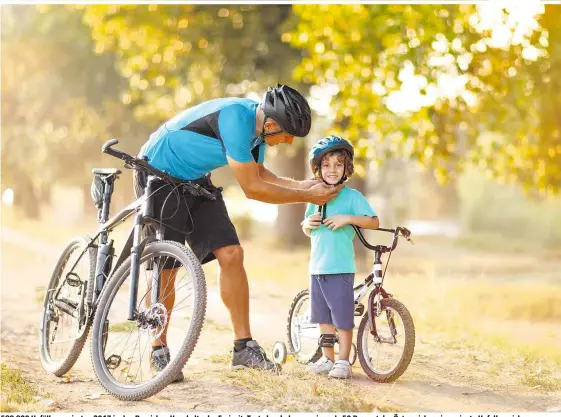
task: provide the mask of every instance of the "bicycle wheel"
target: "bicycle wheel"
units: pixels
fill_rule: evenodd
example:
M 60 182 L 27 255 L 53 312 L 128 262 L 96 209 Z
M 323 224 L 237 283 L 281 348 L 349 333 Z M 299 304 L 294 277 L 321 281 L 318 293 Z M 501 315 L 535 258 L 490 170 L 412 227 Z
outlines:
M 364 314 L 359 327 L 357 336 L 358 342 L 358 356 L 361 365 L 368 377 L 378 382 L 393 382 L 404 373 L 412 358 L 415 345 L 415 330 L 412 318 L 406 307 L 398 300 L 387 298 L 381 300 L 381 314 L 375 318 L 376 328 L 379 338 L 378 342 L 371 333 L 368 321 L 368 313 Z
M 322 351 L 318 344 L 320 333 L 319 325 L 310 323 L 310 299 L 309 290 L 307 289 L 297 294 L 291 305 L 288 316 L 287 334 L 290 350 L 298 362 L 305 364 L 317 361 L 322 355 Z
M 100 297 L 93 323 L 92 338 L 92 360 L 95 373 L 102 386 L 110 393 L 124 400 L 141 400 L 156 394 L 174 380 L 189 358 L 198 340 L 204 319 L 206 304 L 206 285 L 203 271 L 199 262 L 191 250 L 176 242 L 162 241 L 147 245 L 141 257 L 135 320 L 128 321 L 131 262 L 130 257 L 122 264 L 105 287 Z M 170 354 L 168 365 L 159 373 L 153 373 L 150 368 L 152 346 L 164 343 L 168 346 Z M 151 302 L 151 283 L 155 276 L 163 280 L 162 271 L 165 265 L 173 267 L 175 279 L 168 281 L 166 287 L 162 281 L 160 297 L 155 304 Z
M 86 340 L 91 322 L 86 301 L 94 281 L 97 249 L 93 247 L 86 249 L 91 240 L 86 236 L 78 236 L 67 244 L 55 267 L 45 294 L 40 326 L 40 357 L 43 368 L 57 376 L 61 376 L 70 370 L 78 358 Z

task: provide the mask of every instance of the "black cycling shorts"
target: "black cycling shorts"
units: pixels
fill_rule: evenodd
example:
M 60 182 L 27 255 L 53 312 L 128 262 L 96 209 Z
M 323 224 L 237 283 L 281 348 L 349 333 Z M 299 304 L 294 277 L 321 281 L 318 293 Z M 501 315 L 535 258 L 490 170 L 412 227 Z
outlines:
M 240 244 L 236 230 L 229 216 L 221 193 L 218 193 L 216 200 L 210 200 L 203 197 L 193 196 L 185 192 L 180 191 L 172 192 L 175 186 L 159 182 L 154 182 L 152 187 L 154 202 L 153 219 L 161 221 L 164 227 L 164 239 L 178 242 L 182 244 L 186 242 L 202 264 L 209 262 L 216 259 L 212 252 L 222 247 Z M 143 172 L 139 172 L 135 170 L 133 176 L 134 190 L 137 198 L 143 195 L 147 179 L 147 175 Z M 210 174 L 194 182 L 210 190 L 216 189 L 210 179 Z M 166 269 L 173 267 L 166 265 Z

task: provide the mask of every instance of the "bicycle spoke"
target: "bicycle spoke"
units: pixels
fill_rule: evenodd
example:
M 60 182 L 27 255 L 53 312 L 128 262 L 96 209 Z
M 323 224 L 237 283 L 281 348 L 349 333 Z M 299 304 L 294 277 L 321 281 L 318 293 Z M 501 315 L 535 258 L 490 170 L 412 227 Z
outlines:
M 42 329 L 41 334 L 42 342 L 40 350 L 41 362 L 48 371 L 60 376 L 67 372 L 77 360 L 87 336 L 88 319 L 75 310 L 80 304 L 82 297 L 86 295 L 82 292 L 87 290 L 81 285 L 92 279 L 94 274 L 93 265 L 93 249 L 88 247 L 89 241 L 84 237 L 76 237 L 66 247 L 62 253 L 45 294 Z M 62 310 L 60 306 L 64 304 L 69 309 L 74 311 L 74 315 Z M 79 283 L 78 287 L 71 285 L 75 282 Z M 72 276 L 72 281 L 67 280 Z
M 144 368 L 149 366 L 152 359 L 152 345 L 167 345 L 171 356 L 160 356 L 161 364 L 173 362 L 175 352 L 178 352 L 183 344 L 177 340 L 185 334 L 185 321 L 179 320 L 183 317 L 191 321 L 195 316 L 195 302 L 196 292 L 190 270 L 171 254 L 158 256 L 143 256 L 140 261 L 140 271 L 144 270 L 139 277 L 139 282 L 136 308 L 137 314 L 134 322 L 124 321 L 122 329 L 111 316 L 119 317 L 123 319 L 128 312 L 130 286 L 122 286 L 114 293 L 107 316 L 112 325 L 108 329 L 109 336 L 104 355 L 107 361 L 112 355 L 119 353 L 124 363 L 116 369 L 108 370 L 115 380 L 128 386 L 138 386 L 154 378 L 154 372 L 146 372 Z M 160 285 L 160 295 L 157 303 L 151 302 L 153 285 Z M 127 323 L 135 323 L 136 332 L 127 328 Z M 124 276 L 128 278 L 131 272 L 130 267 Z M 128 282 L 125 277 L 122 282 Z

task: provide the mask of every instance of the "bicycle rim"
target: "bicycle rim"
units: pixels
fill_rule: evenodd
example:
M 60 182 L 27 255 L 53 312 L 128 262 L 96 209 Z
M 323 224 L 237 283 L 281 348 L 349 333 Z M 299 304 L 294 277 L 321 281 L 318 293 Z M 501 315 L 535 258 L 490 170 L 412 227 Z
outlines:
M 173 369 L 180 371 L 195 345 L 202 325 L 206 303 L 206 291 L 202 271 L 193 254 L 191 260 L 177 251 L 186 251 L 183 245 L 175 244 L 176 249 L 172 251 L 165 250 L 174 242 L 159 242 L 148 247 L 141 258 L 135 321 L 128 321 L 130 278 L 130 259 L 115 273 L 114 282 L 108 285 L 101 298 L 96 315 L 92 355 L 95 370 L 106 389 L 120 397 L 132 396 L 128 399 L 140 399 L 153 394 L 165 386 L 164 379 L 171 380 L 165 376 Z M 172 266 L 175 273 L 175 279 L 161 285 L 161 294 L 156 303 L 152 302 L 151 286 L 154 276 L 161 277 L 165 265 Z M 153 345 L 167 344 L 170 355 L 164 362 L 167 373 L 157 371 L 161 368 L 154 367 L 151 360 Z M 175 299 L 171 305 L 167 303 L 174 295 Z
M 89 241 L 84 237 L 78 237 L 68 245 L 58 263 L 45 294 L 44 307 L 41 317 L 41 337 L 40 341 L 41 359 L 45 369 L 59 376 L 68 371 L 76 361 L 82 349 L 87 333 L 89 325 L 87 318 L 88 311 L 85 304 L 80 314 L 80 303 L 82 299 L 82 294 L 87 291 L 86 287 L 93 278 L 95 263 L 94 249 L 84 251 Z M 81 283 L 77 286 L 69 285 L 67 280 L 69 276 L 75 284 Z M 62 282 L 64 282 L 58 292 L 57 290 Z
M 374 337 L 370 332 L 367 325 L 362 334 L 362 351 L 368 367 L 375 373 L 380 375 L 389 374 L 395 371 L 399 365 L 404 355 L 406 344 L 406 340 L 405 325 L 403 319 L 397 310 L 390 306 L 382 306 L 382 313 L 377 317 L 375 317 L 376 329 L 378 335 L 387 341 L 376 341 Z M 392 330 L 391 321 L 393 320 L 395 330 Z
M 320 334 L 320 330 L 319 325 L 310 323 L 311 313 L 310 296 L 306 293 L 299 297 L 294 306 L 290 318 L 290 330 L 292 349 L 299 361 L 304 362 L 312 360 L 318 350 L 318 341 Z

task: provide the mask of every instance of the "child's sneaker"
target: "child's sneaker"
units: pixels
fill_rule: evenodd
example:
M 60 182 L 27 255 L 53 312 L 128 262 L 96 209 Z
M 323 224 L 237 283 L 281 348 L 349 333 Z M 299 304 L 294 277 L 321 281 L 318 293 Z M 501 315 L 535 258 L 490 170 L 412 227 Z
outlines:
M 316 362 L 308 365 L 308 370 L 313 373 L 320 374 L 326 374 L 330 372 L 334 366 L 334 365 L 333 361 L 327 356 L 323 356 Z
M 349 361 L 343 360 L 337 360 L 334 364 L 332 368 L 329 372 L 328 376 L 332 378 L 346 379 L 352 377 L 352 369 L 351 365 Z

